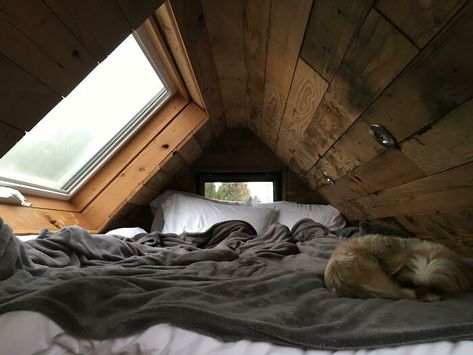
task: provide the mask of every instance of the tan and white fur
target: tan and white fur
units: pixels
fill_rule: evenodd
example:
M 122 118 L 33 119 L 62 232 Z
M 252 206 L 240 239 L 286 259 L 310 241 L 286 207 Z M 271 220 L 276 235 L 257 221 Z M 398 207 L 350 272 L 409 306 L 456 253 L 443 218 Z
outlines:
M 366 298 L 376 297 L 394 299 L 416 299 L 426 301 L 434 301 L 443 299 L 473 290 L 473 267 L 465 258 L 446 247 L 437 243 L 413 238 L 406 238 L 378 235 L 366 235 L 362 237 L 349 239 L 337 246 L 328 262 L 324 275 L 326 287 L 341 297 Z

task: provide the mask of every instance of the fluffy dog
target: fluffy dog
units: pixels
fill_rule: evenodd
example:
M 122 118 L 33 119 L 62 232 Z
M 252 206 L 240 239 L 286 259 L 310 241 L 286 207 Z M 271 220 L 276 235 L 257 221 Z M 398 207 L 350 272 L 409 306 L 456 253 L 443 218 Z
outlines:
M 343 297 L 362 298 L 376 297 L 394 299 L 415 299 L 425 301 L 436 301 L 450 297 L 473 290 L 473 267 L 467 259 L 442 245 L 428 241 L 412 238 L 404 238 L 371 234 L 356 238 L 349 239 L 336 247 L 327 265 L 325 272 L 325 284 L 328 289 Z

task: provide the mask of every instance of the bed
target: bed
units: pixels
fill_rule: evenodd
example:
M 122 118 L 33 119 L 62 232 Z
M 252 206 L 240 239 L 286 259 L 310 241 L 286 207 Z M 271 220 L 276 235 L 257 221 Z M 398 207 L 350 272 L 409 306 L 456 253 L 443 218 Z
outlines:
M 156 214 L 154 225 L 160 225 L 160 231 L 148 232 L 136 228 L 111 231 L 108 235 L 93 236 L 78 227 L 67 227 L 55 234 L 44 230 L 34 240 L 20 241 L 2 221 L 0 233 L 0 349 L 2 353 L 15 354 L 119 353 L 154 354 L 280 354 L 470 354 L 473 349 L 473 312 L 471 295 L 434 303 L 375 299 L 363 300 L 337 298 L 323 287 L 323 269 L 332 249 L 348 235 L 363 232 L 360 228 L 344 228 L 344 222 L 338 211 L 329 206 L 278 203 L 257 207 L 203 200 L 191 195 L 168 192 L 152 204 Z M 193 218 L 184 213 L 189 207 Z M 235 210 L 241 219 L 235 218 Z

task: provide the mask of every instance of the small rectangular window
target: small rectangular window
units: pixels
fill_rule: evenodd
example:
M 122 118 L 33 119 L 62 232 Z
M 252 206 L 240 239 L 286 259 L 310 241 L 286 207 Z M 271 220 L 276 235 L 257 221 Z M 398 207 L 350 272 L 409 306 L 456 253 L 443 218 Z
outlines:
M 0 160 L 0 184 L 18 188 L 24 192 L 67 199 L 125 143 L 172 94 L 168 86 L 157 69 L 157 65 L 149 60 L 149 56 L 140 45 L 138 35 L 130 35 L 67 96 L 60 102 Z
M 198 175 L 198 193 L 206 197 L 219 200 L 249 203 L 253 205 L 272 202 L 280 199 L 280 177 L 278 173 L 204 173 Z

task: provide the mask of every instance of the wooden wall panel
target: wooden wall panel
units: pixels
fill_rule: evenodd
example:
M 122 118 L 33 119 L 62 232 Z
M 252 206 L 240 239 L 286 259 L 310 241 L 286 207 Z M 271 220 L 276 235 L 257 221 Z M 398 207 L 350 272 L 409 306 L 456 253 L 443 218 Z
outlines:
M 374 10 L 371 10 L 369 14 L 352 43 L 324 97 L 314 117 L 309 124 L 301 141 L 299 148 L 295 153 L 296 158 L 304 169 L 309 170 L 317 161 L 360 115 L 369 105 L 390 83 L 412 59 L 419 51 L 395 28 Z
M 258 134 L 261 138 L 269 147 L 274 148 L 277 140 L 280 125 L 299 54 L 305 30 L 312 4 L 312 0 L 301 0 L 296 2 L 288 0 L 273 0 L 271 3 L 271 17 L 268 38 L 268 44 L 266 65 L 265 84 L 264 101 L 261 130 Z
M 223 2 L 219 0 L 203 0 L 202 3 L 203 12 L 211 46 L 212 55 L 214 59 L 219 80 L 223 103 L 226 112 L 231 111 L 230 115 L 232 119 L 227 118 L 227 124 L 229 127 L 234 126 L 242 126 L 246 125 L 248 109 L 247 108 L 247 97 L 246 93 L 247 77 L 245 61 L 245 51 L 243 31 L 243 6 L 241 0 L 229 0 Z
M 276 151 L 278 155 L 283 161 L 287 163 L 296 149 L 299 142 L 310 120 L 313 116 L 328 87 L 328 83 L 303 60 L 300 58 L 296 67 L 294 77 L 288 97 L 286 107 L 282 119 L 277 142 Z
M 243 22 L 247 79 L 248 110 L 247 123 L 249 129 L 256 133 L 261 130 L 262 110 L 263 112 L 267 48 L 270 14 L 271 0 L 263 0 L 257 1 L 247 0 L 243 0 Z
M 420 48 L 424 47 L 434 36 L 462 6 L 467 0 L 426 1 L 421 0 L 378 0 L 375 7 L 386 16 L 399 28 Z
M 340 1 L 342 0 L 320 0 L 314 2 L 309 22 L 307 28 L 301 52 L 301 57 L 328 82 L 331 82 L 344 56 L 354 34 L 364 20 L 374 0 Z
M 163 0 L 142 0 L 138 1 L 134 0 L 116 0 L 122 11 L 125 15 L 131 28 L 138 28 L 144 21 L 147 18 L 165 1 Z

